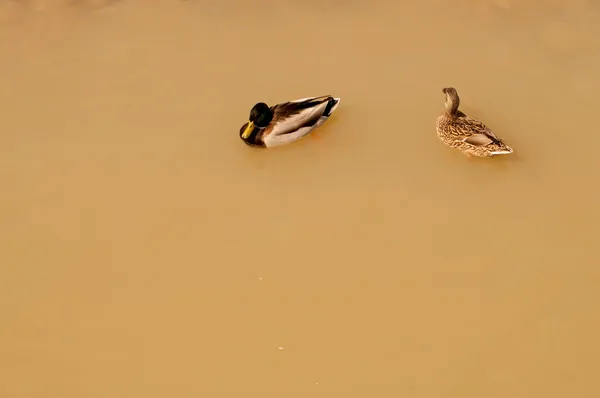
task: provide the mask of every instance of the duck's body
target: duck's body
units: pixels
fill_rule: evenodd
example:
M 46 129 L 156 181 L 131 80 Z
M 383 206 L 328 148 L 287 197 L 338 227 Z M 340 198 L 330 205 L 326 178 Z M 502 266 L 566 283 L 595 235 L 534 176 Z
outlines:
M 247 145 L 265 148 L 269 148 L 291 143 L 307 135 L 324 123 L 338 106 L 340 99 L 330 96 L 320 96 L 300 99 L 278 104 L 271 107 L 263 103 L 258 103 L 252 108 L 248 122 L 240 128 L 240 137 Z
M 446 97 L 446 112 L 439 116 L 436 124 L 437 134 L 440 140 L 447 145 L 457 149 L 466 154 L 481 157 L 488 157 L 505 154 L 509 154 L 513 152 L 512 148 L 508 146 L 489 129 L 485 124 L 478 120 L 469 116 L 458 110 L 460 100 L 455 89 L 451 87 L 442 89 Z

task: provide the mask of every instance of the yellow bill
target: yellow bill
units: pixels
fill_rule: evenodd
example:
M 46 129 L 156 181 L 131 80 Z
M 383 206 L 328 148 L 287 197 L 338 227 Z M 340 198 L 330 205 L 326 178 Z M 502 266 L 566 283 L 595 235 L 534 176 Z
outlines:
M 253 122 L 251 121 L 250 120 L 246 128 L 242 134 L 242 138 L 245 139 L 246 139 L 250 136 L 253 131 L 255 127 Z

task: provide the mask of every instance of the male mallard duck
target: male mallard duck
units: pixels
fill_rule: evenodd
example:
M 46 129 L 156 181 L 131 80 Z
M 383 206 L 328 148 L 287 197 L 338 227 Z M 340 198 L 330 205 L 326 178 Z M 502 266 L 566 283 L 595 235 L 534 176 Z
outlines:
M 305 98 L 279 104 L 270 107 L 264 103 L 258 103 L 251 109 L 248 123 L 244 124 L 240 130 L 240 137 L 247 145 L 267 148 L 287 144 L 297 140 L 308 134 L 317 127 L 323 124 L 338 106 L 340 99 L 330 96 L 321 96 L 319 97 Z
M 445 101 L 446 111 L 438 117 L 436 125 L 438 138 L 448 146 L 461 150 L 464 154 L 482 157 L 489 157 L 497 155 L 513 153 L 513 149 L 508 146 L 489 129 L 488 127 L 478 120 L 469 116 L 458 110 L 460 100 L 455 88 L 449 87 L 442 90 L 446 97 Z

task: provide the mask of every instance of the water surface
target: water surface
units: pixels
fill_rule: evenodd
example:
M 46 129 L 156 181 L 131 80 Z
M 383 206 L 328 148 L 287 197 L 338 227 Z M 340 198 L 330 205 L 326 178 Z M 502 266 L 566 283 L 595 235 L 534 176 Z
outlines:
M 0 287 L 0 396 L 8 398 L 157 397 L 444 397 L 471 398 L 599 396 L 600 274 L 597 241 L 600 232 L 597 116 L 600 61 L 600 8 L 593 1 L 420 1 L 153 1 L 1 1 L 0 6 Z M 237 135 L 252 105 L 326 94 L 342 97 L 334 116 L 312 136 L 289 146 L 267 151 L 245 147 Z M 443 110 L 442 86 L 457 87 L 465 112 L 481 119 L 516 150 L 514 155 L 493 159 L 469 159 L 437 141 L 434 120 Z

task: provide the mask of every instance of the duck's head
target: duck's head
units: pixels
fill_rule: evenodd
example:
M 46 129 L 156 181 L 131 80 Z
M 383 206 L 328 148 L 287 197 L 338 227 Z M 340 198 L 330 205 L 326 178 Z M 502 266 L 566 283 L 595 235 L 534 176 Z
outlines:
M 459 97 L 455 88 L 451 87 L 446 87 L 448 88 L 443 88 L 442 91 L 445 95 L 445 106 L 447 110 L 451 112 L 455 112 L 458 108 L 460 101 Z
M 254 105 L 250 112 L 249 121 L 245 127 L 240 132 L 240 136 L 245 142 L 252 135 L 254 131 L 266 128 L 273 119 L 273 113 L 267 104 L 261 102 Z

